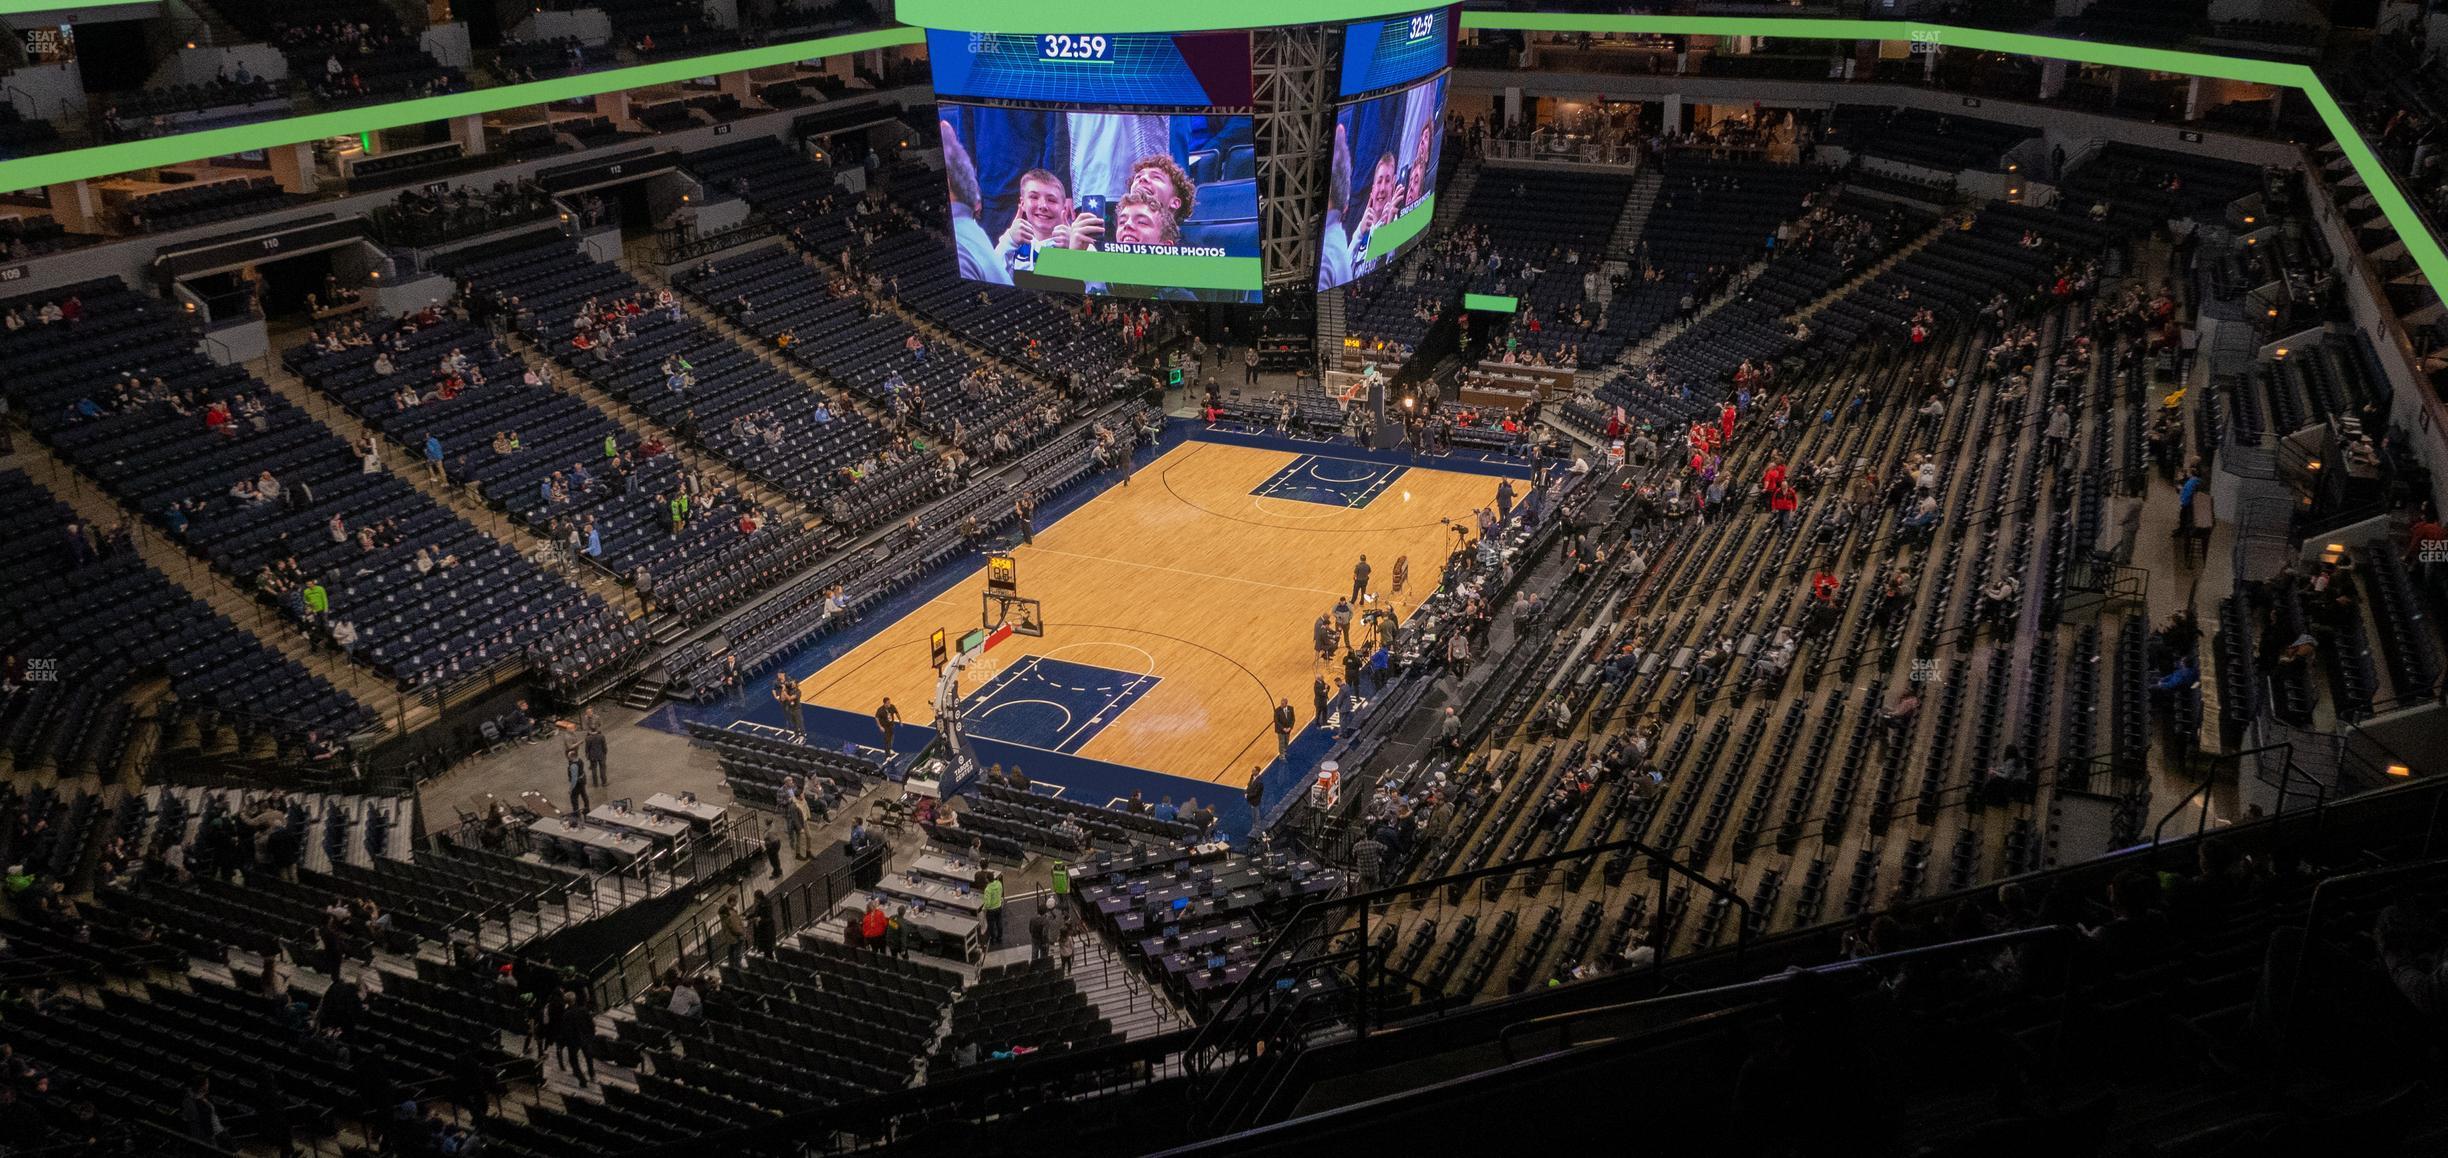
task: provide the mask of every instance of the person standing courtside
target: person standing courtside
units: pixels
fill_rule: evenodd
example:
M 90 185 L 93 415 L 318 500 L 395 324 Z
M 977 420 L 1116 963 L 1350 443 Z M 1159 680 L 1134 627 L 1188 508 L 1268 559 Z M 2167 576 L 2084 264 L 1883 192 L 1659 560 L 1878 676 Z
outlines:
M 1278 737 L 1280 754 L 1288 750 L 1289 738 L 1297 722 L 1297 714 L 1287 698 L 1283 698 L 1273 713 L 1274 728 Z
M 567 758 L 567 776 L 570 813 L 582 816 L 591 809 L 586 768 L 574 747 Z
M 1353 585 L 1349 600 L 1355 604 L 1361 602 L 1368 591 L 1372 568 L 1367 558 L 1363 553 L 1353 569 Z
M 981 903 L 987 929 L 989 947 L 999 947 L 1003 940 L 1003 918 L 1004 886 L 1001 873 L 997 872 L 992 874 L 981 890 Z
M 803 708 L 800 690 L 796 682 L 785 672 L 776 672 L 773 697 L 781 707 L 786 726 L 795 737 L 804 737 Z
M 1254 386 L 1259 383 L 1259 364 L 1260 360 L 1258 348 L 1253 343 L 1245 352 L 1244 362 L 1245 370 L 1245 385 Z
M 875 711 L 875 718 L 882 736 L 882 745 L 888 753 L 892 750 L 895 731 L 901 720 L 901 712 L 887 696 Z
M 590 721 L 587 727 L 583 748 L 594 785 L 608 787 L 608 742 L 598 723 Z
M 786 776 L 783 787 L 777 798 L 787 833 L 795 856 L 803 860 L 807 859 L 811 815 L 806 805 L 799 778 L 795 775 Z

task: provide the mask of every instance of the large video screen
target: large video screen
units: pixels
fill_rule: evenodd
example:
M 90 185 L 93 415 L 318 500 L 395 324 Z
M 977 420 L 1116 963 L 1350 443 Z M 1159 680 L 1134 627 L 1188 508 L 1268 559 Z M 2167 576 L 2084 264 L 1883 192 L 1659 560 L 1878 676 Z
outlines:
M 1448 7 L 1380 20 L 1353 23 L 1345 27 L 1344 54 L 1340 77 L 1340 94 L 1348 97 L 1395 86 L 1410 84 L 1447 69 L 1454 61 L 1454 10 Z
M 1441 149 L 1448 77 L 1442 75 L 1411 87 L 1338 109 L 1317 289 L 1332 289 L 1374 271 L 1415 243 L 1433 217 L 1435 176 Z
M 1256 301 L 1262 285 L 1253 128 L 1250 116 L 1008 108 L 943 101 L 940 105 L 952 230 L 961 277 L 1042 290 L 1184 300 Z
M 927 36 L 932 83 L 937 96 L 1055 103 L 1090 107 L 1131 106 L 1245 109 L 1253 103 L 1248 32 L 1111 34 L 1095 33 L 1008 34 L 931 30 Z

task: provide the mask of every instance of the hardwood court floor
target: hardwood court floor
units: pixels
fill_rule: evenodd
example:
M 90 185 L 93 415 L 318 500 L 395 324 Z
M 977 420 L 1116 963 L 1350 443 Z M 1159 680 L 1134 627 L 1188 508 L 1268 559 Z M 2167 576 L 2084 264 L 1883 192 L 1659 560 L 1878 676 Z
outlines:
M 1494 503 L 1495 477 L 1410 468 L 1355 508 L 1252 493 L 1263 485 L 1290 493 L 1279 476 L 1305 455 L 1192 441 L 1179 446 L 1043 530 L 1015 554 L 1020 595 L 1042 600 L 1046 634 L 1008 639 L 962 677 L 963 696 L 1031 654 L 1161 680 L 1073 750 L 1078 756 L 1239 787 L 1276 754 L 1270 712 L 1279 699 L 1290 698 L 1305 728 L 1313 715 L 1313 679 L 1322 672 L 1337 685 L 1341 664 L 1320 665 L 1312 644 L 1312 623 L 1350 590 L 1352 566 L 1364 552 L 1373 565 L 1372 589 L 1387 599 L 1396 558 L 1410 558 L 1410 582 L 1393 603 L 1406 616 L 1432 585 L 1455 538 L 1441 520 L 1469 521 L 1475 509 Z M 945 593 L 877 634 L 801 683 L 805 702 L 869 714 L 889 695 L 910 724 L 930 724 L 934 674 L 928 662 L 928 635 L 941 626 L 955 639 L 981 622 L 982 565 Z M 1320 479 L 1345 468 L 1364 475 L 1371 465 L 1327 458 Z

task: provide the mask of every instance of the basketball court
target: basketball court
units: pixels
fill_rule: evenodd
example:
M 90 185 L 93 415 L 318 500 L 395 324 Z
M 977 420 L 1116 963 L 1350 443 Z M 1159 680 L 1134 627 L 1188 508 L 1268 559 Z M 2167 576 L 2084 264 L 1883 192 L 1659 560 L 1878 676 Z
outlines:
M 1096 496 L 1013 552 L 1017 595 L 1039 602 L 1043 637 L 1011 636 L 984 654 L 961 678 L 963 720 L 970 734 L 1024 747 L 1237 787 L 1277 755 L 1270 712 L 1289 698 L 1306 728 L 1313 715 L 1313 679 L 1341 682 L 1341 663 L 1321 664 L 1313 644 L 1313 622 L 1351 589 L 1353 564 L 1368 556 L 1376 605 L 1406 616 L 1431 589 L 1456 538 L 1448 523 L 1471 524 L 1475 510 L 1493 503 L 1498 478 L 1384 462 L 1189 440 Z M 983 565 L 801 682 L 804 702 L 865 715 L 889 695 L 911 724 L 930 724 L 935 675 L 929 641 L 939 628 L 953 641 L 984 625 L 988 571 Z M 1399 595 L 1391 591 L 1396 559 L 1408 557 L 1410 581 Z

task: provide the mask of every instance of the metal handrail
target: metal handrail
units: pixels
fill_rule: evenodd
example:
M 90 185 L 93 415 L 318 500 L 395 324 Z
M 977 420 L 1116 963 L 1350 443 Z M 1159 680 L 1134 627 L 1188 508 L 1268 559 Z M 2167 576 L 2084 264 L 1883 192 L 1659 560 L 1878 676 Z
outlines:
M 2163 815 L 2153 829 L 2150 847 L 2156 849 L 2161 845 L 2166 824 L 2199 797 L 2201 821 L 2197 827 L 2196 836 L 2205 831 L 2210 801 L 2208 792 L 2215 780 L 2206 770 L 2198 784 Z
M 2278 787 L 2280 794 L 2280 809 L 2283 810 L 2291 782 L 2299 774 L 2315 794 L 2315 811 L 2325 808 L 2328 797 L 2328 786 L 2297 766 L 2290 758 L 2284 762 L 2283 769 Z
M 757 213 L 736 224 L 710 233 L 692 233 L 684 237 L 665 236 L 659 247 L 661 260 L 664 265 L 674 265 L 729 248 L 765 238 L 780 236 L 783 232 L 783 224 Z
M 2302 923 L 2302 935 L 2297 940 L 2286 992 L 2280 1000 L 2275 1054 L 2277 1068 L 2283 1072 L 2293 1037 L 2294 1014 L 2303 988 L 2306 966 L 2312 959 L 2310 952 L 2312 938 L 2320 930 L 2323 897 L 2337 887 L 2372 880 L 2448 870 L 2448 857 L 2324 878 L 2314 886 Z
M 417 696 L 428 705 L 438 710 L 477 687 L 491 688 L 508 681 L 515 672 L 524 670 L 530 665 L 523 652 L 509 656 L 454 680 L 431 682 L 420 686 L 416 691 Z
M 2293 758 L 2293 742 L 2281 742 L 2214 756 L 2217 761 L 2233 761 L 2239 769 L 2245 759 L 2272 752 L 2281 753 L 2283 770 L 2277 786 L 2280 793 L 2280 811 L 2283 812 L 2288 786 L 2299 775 L 2314 789 L 2315 799 L 2313 807 L 2317 819 L 2329 803 L 2326 787 L 2296 764 Z M 2207 831 L 2207 816 L 2210 801 L 2208 791 L 2215 782 L 2215 768 L 2205 769 L 2200 783 L 2166 812 L 2154 827 L 2150 846 L 2155 849 L 2163 843 L 2163 834 L 2166 824 L 2199 797 L 2201 818 L 2195 836 Z M 2261 778 L 2256 768 L 2255 777 Z
M 1275 977 L 1287 968 L 1315 963 L 1283 955 L 1302 946 L 1343 930 L 1322 931 L 1312 921 L 1344 909 L 1360 916 L 1360 945 L 1367 946 L 1366 918 L 1373 904 L 1458 887 L 1500 876 L 1509 876 L 1553 865 L 1622 852 L 1634 852 L 1649 858 L 1652 876 L 1662 883 L 1667 876 L 1680 875 L 1739 909 L 1742 918 L 1737 927 L 1737 956 L 1747 947 L 1752 937 L 1751 904 L 1734 890 L 1674 858 L 1671 854 L 1638 839 L 1623 839 L 1341 897 L 1311 901 L 1298 909 L 1255 958 L 1263 965 L 1251 969 L 1218 1006 L 1185 1054 L 1190 1069 L 1203 1074 L 1226 1052 L 1225 1034 L 1238 1035 L 1260 1020 L 1250 1009 L 1259 994 L 1272 992 Z M 1665 906 L 1661 904 L 1651 913 L 1653 925 L 1663 924 Z M 1663 964 L 1666 937 L 1652 936 Z M 1362 1019 L 1365 1023 L 1365 996 L 1373 987 L 1363 983 Z M 1277 969 L 1262 966 L 1283 956 Z
M 768 901 L 777 911 L 777 929 L 784 933 L 807 927 L 831 913 L 835 902 L 845 893 L 857 890 L 837 888 L 842 883 L 855 880 L 856 872 L 866 857 L 855 853 L 850 863 L 783 893 L 768 895 Z M 823 892 L 823 906 L 820 910 L 811 904 L 819 887 Z M 880 845 L 878 851 L 870 855 L 881 855 Z M 1017 894 L 1011 900 L 1019 900 Z
M 901 1118 L 954 1108 L 982 1116 L 991 1112 L 989 1098 L 1032 1080 L 1048 1086 L 1079 1074 L 1111 1073 L 1132 1075 L 1131 1081 L 1160 1081 L 1170 1059 L 1187 1043 L 1192 1031 L 1182 1029 L 1083 1050 L 1039 1054 L 929 1078 L 927 1084 L 895 1090 L 858 1101 L 784 1115 L 762 1122 L 680 1141 L 652 1144 L 628 1153 L 625 1158 L 701 1158 L 705 1155 L 742 1153 L 749 1145 L 779 1141 L 796 1153 L 836 1153 L 837 1136 L 889 1139 Z
M 1806 976 L 1837 976 L 1920 959 L 2050 938 L 2071 940 L 2074 930 L 2066 925 L 2044 925 L 1813 966 L 1801 967 L 1748 982 L 1698 989 L 1531 1018 L 1509 1024 L 1499 1031 L 1498 1043 L 1507 1061 L 1521 1060 L 1515 1052 L 1515 1042 L 1527 1033 L 1553 1026 L 1571 1026 L 1609 1014 L 1668 1007 L 1706 997 L 1720 999 L 1754 992 L 1779 993 Z M 1587 1042 L 1567 1041 L 1562 1048 L 1604 1044 L 1604 1040 Z
M 520 943 L 511 924 L 516 911 L 540 908 L 557 893 L 565 916 L 571 917 L 569 898 L 583 887 L 592 903 L 588 917 L 602 916 L 601 894 L 605 880 L 616 880 L 623 903 L 629 900 L 627 878 L 637 876 L 646 883 L 639 900 L 655 897 L 654 875 L 659 865 L 676 865 L 685 857 L 691 867 L 690 885 L 701 879 L 696 870 L 701 853 L 731 845 L 737 853 L 738 834 L 733 829 L 717 834 L 700 834 L 692 829 L 671 845 L 650 848 L 627 861 L 596 871 L 592 876 L 582 874 L 570 882 L 555 882 L 518 897 L 475 910 L 465 915 L 481 949 L 483 927 L 498 918 L 505 929 L 503 950 L 515 949 Z M 446 834 L 454 843 L 467 843 L 461 836 L 482 824 L 481 820 L 466 822 Z M 661 869 L 668 876 L 677 876 L 678 869 L 666 866 Z M 735 855 L 724 867 L 740 859 Z

